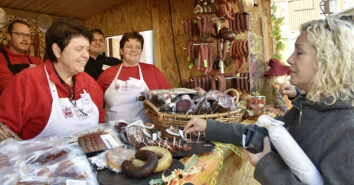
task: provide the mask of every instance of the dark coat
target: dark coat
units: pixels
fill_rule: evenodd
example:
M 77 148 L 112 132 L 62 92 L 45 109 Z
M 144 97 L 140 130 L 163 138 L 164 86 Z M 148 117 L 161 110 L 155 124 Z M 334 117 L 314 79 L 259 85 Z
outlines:
M 332 105 L 326 105 L 322 102 L 313 104 L 308 102 L 304 96 L 300 95 L 292 102 L 293 106 L 282 118 L 288 131 L 311 160 L 323 177 L 324 184 L 341 185 L 354 184 L 354 175 L 353 171 L 354 167 L 354 108 L 351 104 L 353 99 L 348 100 L 347 102 L 339 101 Z M 261 159 L 257 164 L 255 169 L 254 176 L 261 184 L 267 185 L 302 184 L 296 176 L 294 175 L 276 152 L 270 152 Z M 235 124 L 220 123 L 212 120 L 208 120 L 206 131 L 206 138 L 212 140 L 233 143 L 241 138 L 234 138 L 235 135 L 239 136 L 242 132 L 243 128 L 241 128 Z

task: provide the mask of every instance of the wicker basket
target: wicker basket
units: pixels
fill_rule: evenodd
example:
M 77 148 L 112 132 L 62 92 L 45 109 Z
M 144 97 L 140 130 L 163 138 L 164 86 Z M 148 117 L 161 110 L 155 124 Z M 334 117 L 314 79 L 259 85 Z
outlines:
M 21 140 L 21 138 L 20 138 L 7 127 L 7 126 L 0 122 L 0 143 L 5 140 L 9 138 L 13 138 L 17 140 Z
M 205 119 L 213 119 L 218 120 L 224 122 L 241 122 L 244 113 L 242 110 L 238 109 L 229 112 L 223 113 L 195 115 L 172 114 L 164 112 L 160 112 L 156 106 L 148 100 L 144 101 L 145 114 L 156 127 L 158 129 L 161 131 L 165 131 L 165 129 L 171 126 L 185 126 L 190 119 L 194 117 L 204 118 Z M 236 96 L 236 98 L 235 102 L 237 103 L 239 99 L 239 93 L 234 89 L 229 89 L 224 92 L 232 96 Z

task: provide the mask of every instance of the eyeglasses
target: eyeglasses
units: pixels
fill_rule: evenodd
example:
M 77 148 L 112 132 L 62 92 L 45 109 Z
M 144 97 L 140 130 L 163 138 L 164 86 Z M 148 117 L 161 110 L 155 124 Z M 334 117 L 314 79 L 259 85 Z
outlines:
M 19 37 L 24 38 L 24 37 L 29 38 L 31 38 L 31 36 L 32 35 L 23 33 L 17 32 L 10 32 L 13 33 Z

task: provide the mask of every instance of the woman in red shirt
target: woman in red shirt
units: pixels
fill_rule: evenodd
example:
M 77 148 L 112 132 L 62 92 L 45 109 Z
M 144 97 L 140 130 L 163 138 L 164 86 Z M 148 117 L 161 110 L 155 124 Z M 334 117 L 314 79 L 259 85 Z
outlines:
M 83 72 L 89 57 L 88 51 L 89 47 L 89 42 L 93 37 L 86 28 L 72 20 L 66 19 L 57 19 L 49 29 L 46 36 L 46 63 L 37 67 L 26 69 L 17 74 L 9 83 L 8 87 L 3 91 L 0 97 L 0 121 L 23 139 L 42 138 L 52 136 L 68 136 L 85 128 L 97 125 L 100 122 L 104 122 L 103 96 L 103 92 L 94 79 L 87 74 Z
M 137 97 L 139 97 L 144 90 L 163 89 L 171 88 L 171 86 L 159 69 L 150 64 L 140 63 L 139 62 L 142 52 L 144 41 L 143 37 L 138 32 L 130 32 L 124 34 L 120 42 L 120 52 L 123 63 L 112 67 L 103 72 L 98 79 L 98 83 L 102 88 L 104 92 L 105 109 L 106 111 L 105 121 L 124 120 L 129 123 L 133 122 L 134 120 L 141 119 L 145 122 L 149 122 L 144 113 L 143 103 L 141 101 L 137 101 Z

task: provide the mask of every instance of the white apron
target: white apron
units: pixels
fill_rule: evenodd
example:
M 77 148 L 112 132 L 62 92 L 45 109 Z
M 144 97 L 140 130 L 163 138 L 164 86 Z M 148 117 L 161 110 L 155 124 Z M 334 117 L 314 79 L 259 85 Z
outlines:
M 43 138 L 53 136 L 68 136 L 83 129 L 88 128 L 94 126 L 98 124 L 99 116 L 99 112 L 97 107 L 92 100 L 89 94 L 84 90 L 84 94 L 80 94 L 80 98 L 78 100 L 70 102 L 69 98 L 59 98 L 57 90 L 55 85 L 50 79 L 45 66 L 44 66 L 49 85 L 53 100 L 52 105 L 51 113 L 48 121 L 46 126 L 39 135 L 38 135 L 32 139 Z M 76 101 L 76 106 L 74 105 Z
M 149 90 L 144 80 L 143 81 L 143 76 L 141 70 L 140 65 L 138 64 L 140 80 L 131 77 L 126 81 L 119 80 L 118 78 L 123 65 L 122 63 L 115 77 L 110 85 L 106 91 L 104 95 L 106 115 L 105 116 L 105 122 L 117 120 L 124 120 L 130 123 L 134 122 L 135 120 L 140 119 L 144 122 L 148 122 L 148 118 L 145 115 L 143 104 L 143 102 L 136 99 L 138 98 L 145 89 Z

